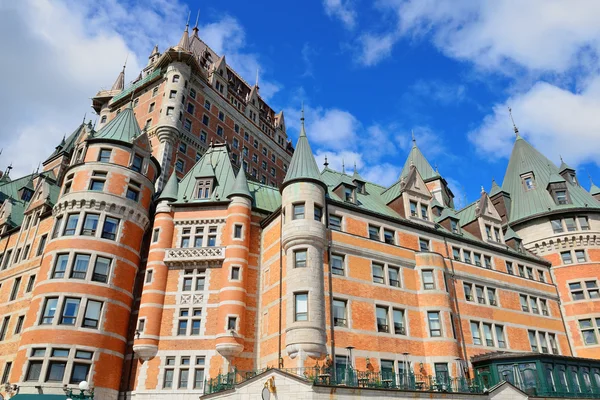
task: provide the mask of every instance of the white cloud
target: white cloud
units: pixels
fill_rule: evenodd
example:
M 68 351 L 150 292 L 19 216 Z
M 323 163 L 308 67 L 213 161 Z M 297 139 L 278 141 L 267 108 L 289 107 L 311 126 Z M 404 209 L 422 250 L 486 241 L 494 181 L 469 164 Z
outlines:
M 337 18 L 343 23 L 346 28 L 351 29 L 355 28 L 356 22 L 356 12 L 353 8 L 351 0 L 323 0 L 323 4 L 326 14 L 331 17 Z
M 312 143 L 318 146 L 338 150 L 348 148 L 356 139 L 356 135 L 361 126 L 359 121 L 349 112 L 335 108 L 329 109 L 325 109 L 321 107 L 313 108 L 309 106 L 305 106 L 305 125 L 308 137 Z M 295 129 L 299 129 L 300 123 L 300 109 L 285 109 L 286 125 Z
M 446 180 L 450 189 L 454 195 L 454 206 L 457 210 L 462 208 L 469 204 L 464 185 L 459 181 L 450 177 L 445 177 Z
M 480 67 L 506 71 L 506 66 L 512 64 L 532 70 L 558 72 L 563 72 L 594 59 L 590 54 L 597 56 L 600 49 L 600 26 L 597 22 L 600 17 L 600 2 L 593 0 L 532 0 L 521 2 L 510 0 L 482 1 L 458 0 L 443 2 L 432 0 L 380 0 L 377 4 L 383 12 L 393 12 L 397 17 L 395 26 L 389 28 L 388 35 L 393 38 L 392 44 L 403 37 L 414 38 L 430 38 L 436 47 L 446 55 L 457 59 L 471 61 Z M 373 59 L 371 65 L 385 57 L 372 58 L 372 48 L 365 47 L 363 42 L 362 54 L 365 59 Z
M 441 155 L 445 153 L 446 147 L 441 136 L 432 129 L 431 127 L 418 125 L 414 127 L 411 131 L 405 131 L 396 137 L 396 140 L 400 148 L 407 151 L 412 147 L 412 135 L 414 134 L 415 139 L 419 148 L 423 152 L 426 157 L 433 157 Z
M 340 152 L 317 150 L 315 158 L 319 167 L 322 169 L 326 158 L 330 169 L 341 172 L 345 165 L 345 172 L 351 174 L 353 172 L 355 164 L 359 172 L 364 166 L 363 159 L 361 153 L 346 150 L 338 151 Z
M 396 182 L 399 178 L 401 171 L 402 167 L 388 163 L 383 163 L 369 166 L 363 171 L 361 171 L 361 176 L 367 180 L 374 183 L 387 187 L 391 185 Z
M 485 117 L 481 126 L 469 134 L 469 138 L 484 155 L 509 156 L 515 138 L 508 113 L 507 106 L 512 107 L 514 117 L 521 134 L 541 152 L 558 164 L 560 154 L 571 167 L 589 161 L 600 165 L 597 156 L 600 152 L 600 116 L 597 111 L 600 107 L 600 77 L 596 77 L 580 92 L 574 93 L 544 82 L 539 82 L 526 92 L 512 96 L 505 103 L 494 106 L 493 112 Z
M 368 33 L 366 33 L 360 36 L 359 41 L 361 53 L 359 56 L 358 61 L 365 66 L 372 66 L 377 64 L 384 59 L 390 56 L 394 45 L 396 41 L 396 36 L 393 34 L 387 34 L 379 35 Z
M 6 78 L 3 83 L 4 96 L 0 100 L 0 118 L 3 122 L 3 128 L 0 132 L 0 146 L 4 148 L 1 162 L 5 165 L 12 162 L 15 168 L 13 176 L 29 173 L 53 151 L 63 135 L 71 133 L 81 121 L 84 113 L 90 114 L 90 99 L 100 88 L 112 85 L 120 70 L 123 62 L 128 54 L 130 70 L 140 70 L 138 59 L 121 36 L 109 28 L 89 29 L 81 10 L 82 6 L 72 7 L 62 2 L 43 0 L 0 3 L 0 51 L 14 61 L 0 63 L 0 74 Z

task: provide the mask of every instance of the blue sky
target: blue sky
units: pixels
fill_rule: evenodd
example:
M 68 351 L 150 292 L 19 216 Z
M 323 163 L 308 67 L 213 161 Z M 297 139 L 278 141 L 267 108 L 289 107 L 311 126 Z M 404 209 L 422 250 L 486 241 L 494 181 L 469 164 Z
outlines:
M 477 2 L 469 0 L 314 0 L 298 2 L 232 0 L 218 3 L 157 0 L 123 1 L 27 0 L 0 4 L 0 49 L 5 54 L 35 54 L 39 63 L 26 62 L 0 66 L 2 76 L 27 76 L 27 80 L 10 80 L 0 108 L 0 119 L 8 121 L 0 135 L 0 146 L 5 149 L 0 161 L 1 168 L 12 161 L 17 172 L 30 172 L 60 139 L 75 128 L 86 111 L 90 118 L 89 99 L 99 88 L 110 86 L 128 56 L 127 81 L 135 78 L 155 42 L 161 50 L 177 43 L 190 10 L 193 23 L 200 8 L 200 35 L 252 84 L 259 68 L 261 93 L 275 110 L 284 110 L 289 133 L 295 143 L 301 101 L 305 103 L 308 135 L 320 164 L 326 154 L 332 167 L 340 169 L 343 159 L 350 170 L 355 161 L 362 175 L 385 186 L 396 180 L 411 145 L 411 130 L 415 133 L 420 149 L 450 183 L 460 205 L 477 199 L 482 184 L 488 191 L 493 177 L 501 183 L 514 137 L 507 108 L 509 104 L 522 135 L 558 164 L 561 154 L 567 163 L 577 168 L 581 182 L 588 188 L 588 173 L 600 180 L 596 159 L 600 149 L 600 75 L 597 64 L 600 45 L 600 2 L 583 0 L 546 0 Z

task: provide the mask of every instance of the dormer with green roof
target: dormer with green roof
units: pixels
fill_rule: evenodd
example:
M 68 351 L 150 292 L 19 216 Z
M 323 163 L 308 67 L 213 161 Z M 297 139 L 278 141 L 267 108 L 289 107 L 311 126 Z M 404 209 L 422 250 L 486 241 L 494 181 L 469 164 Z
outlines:
M 591 185 L 590 188 L 589 192 L 596 200 L 600 201 L 600 188 L 594 184 L 594 182 L 590 180 Z
M 412 142 L 412 147 L 402 169 L 400 176 L 400 180 L 407 177 L 410 171 L 411 166 L 415 167 L 419 173 L 420 176 L 427 185 L 428 189 L 437 200 L 441 204 L 445 207 L 454 207 L 454 203 L 453 200 L 454 196 L 445 179 L 441 176 L 437 170 L 432 167 L 421 151 L 417 144 L 414 134 L 413 133 Z

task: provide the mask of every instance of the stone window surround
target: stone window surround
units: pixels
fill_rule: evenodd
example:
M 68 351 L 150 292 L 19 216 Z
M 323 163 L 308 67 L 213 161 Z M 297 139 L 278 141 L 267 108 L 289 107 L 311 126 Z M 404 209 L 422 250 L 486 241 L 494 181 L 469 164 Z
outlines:
M 441 339 L 445 338 L 445 321 L 444 314 L 446 313 L 438 309 L 427 309 L 422 313 L 424 322 L 423 328 L 424 326 L 427 331 L 427 338 L 436 339 Z M 429 312 L 437 312 L 439 317 L 440 331 L 440 336 L 431 336 L 431 328 L 429 324 Z
M 384 277 L 383 275 L 384 282 L 382 283 L 376 282 L 372 280 L 369 282 L 374 283 L 380 285 L 384 285 L 390 287 L 388 288 L 402 289 L 402 284 L 404 283 L 404 279 L 403 272 L 404 268 L 399 265 L 386 262 L 376 261 L 371 260 L 371 276 L 373 272 L 373 264 L 377 264 L 383 266 L 383 271 Z M 398 276 L 399 286 L 394 286 L 390 284 L 389 273 L 389 268 L 394 268 L 398 269 Z M 349 269 L 349 265 L 345 262 L 344 268 L 345 270 Z M 344 257 L 344 261 L 346 257 L 344 254 L 343 259 Z M 435 276 L 434 281 L 435 283 Z
M 246 238 L 246 229 L 245 224 L 241 223 L 235 223 L 233 224 L 233 228 L 231 231 L 231 240 L 240 241 L 244 241 Z M 236 226 L 242 227 L 241 228 L 241 237 L 237 238 L 236 236 L 235 238 L 235 232 Z
M 157 390 L 163 393 L 167 391 L 171 391 L 175 393 L 183 391 L 188 391 L 185 393 L 194 393 L 191 391 L 196 391 L 203 393 L 204 386 L 197 388 L 193 388 L 194 376 L 194 371 L 197 369 L 201 369 L 205 371 L 205 380 L 210 362 L 210 357 L 208 351 L 198 355 L 189 351 L 172 352 L 160 356 L 160 363 L 158 377 Z M 188 377 L 188 387 L 191 385 L 191 388 L 179 388 L 179 372 L 181 368 L 190 370 Z M 164 385 L 165 370 L 170 369 L 174 370 L 172 386 L 171 388 L 165 388 Z M 181 357 L 190 357 L 190 365 L 181 365 Z M 166 359 L 172 357 L 175 359 L 175 365 L 171 366 L 166 366 Z M 200 365 L 196 364 L 197 357 L 204 357 L 204 364 Z
M 497 307 L 501 308 L 500 301 L 499 302 L 500 296 L 498 288 L 480 284 L 469 282 L 463 280 L 463 292 L 464 290 L 464 286 L 467 285 L 471 287 L 471 293 L 472 299 L 470 300 L 466 299 L 466 291 L 465 294 L 465 301 L 471 302 L 480 305 L 488 306 Z M 476 286 L 482 287 L 484 296 L 484 303 L 480 303 L 476 291 Z M 495 299 L 494 297 L 495 304 L 490 304 L 490 301 L 488 289 L 494 290 L 495 294 Z
M 565 266 L 576 265 L 583 263 L 591 262 L 590 261 L 587 252 L 586 248 L 582 248 L 576 249 L 572 248 L 572 249 L 564 251 L 561 251 L 560 254 L 561 265 Z M 565 263 L 562 257 L 563 253 L 569 253 L 571 258 L 570 257 L 571 261 L 570 263 Z M 585 259 L 584 261 L 580 261 L 577 257 L 577 252 L 579 251 L 583 251 Z
M 69 383 L 74 362 L 80 363 L 90 363 L 90 369 L 88 375 L 88 382 L 94 382 L 95 366 L 99 359 L 101 350 L 95 347 L 91 347 L 82 345 L 56 344 L 56 345 L 47 344 L 43 345 L 26 345 L 27 361 L 23 370 L 22 379 L 18 379 L 25 384 L 31 384 L 37 382 L 43 383 L 44 387 L 51 388 L 61 388 L 65 385 L 74 385 Z M 50 361 L 55 360 L 66 360 L 67 364 L 64 373 L 62 382 L 45 382 L 46 377 Z M 38 381 L 27 381 L 25 380 L 29 367 L 29 361 L 41 361 L 43 362 Z M 69 357 L 63 358 L 51 357 L 52 348 L 69 350 Z M 87 351 L 92 353 L 92 360 L 77 359 L 74 357 L 77 350 Z M 40 349 L 45 348 L 45 356 L 30 358 L 33 349 Z
M 38 310 L 33 328 L 46 330 L 50 327 L 55 330 L 59 325 L 61 330 L 66 329 L 74 331 L 94 332 L 111 336 L 116 337 L 125 341 L 125 338 L 104 330 L 104 325 L 107 308 L 107 304 L 111 303 L 113 304 L 122 305 L 120 302 L 112 301 L 108 298 L 80 293 L 71 293 L 57 292 L 53 293 L 45 293 L 41 296 L 40 306 Z M 82 327 L 87 304 L 89 300 L 101 302 L 102 306 L 98 322 L 98 328 Z M 66 298 L 76 298 L 80 300 L 74 325 L 59 324 L 61 318 Z M 56 310 L 51 324 L 41 324 L 46 304 L 47 298 L 58 298 Z
M 235 327 L 234 332 L 236 333 L 240 331 L 240 315 L 238 314 L 227 314 L 225 318 L 223 329 L 224 329 L 224 332 L 229 332 L 231 331 L 228 326 L 229 324 L 229 319 L 231 318 L 235 318 Z
M 589 291 L 596 291 L 600 290 L 599 282 L 596 277 L 591 277 L 587 278 L 583 277 L 579 277 L 575 279 L 567 280 L 565 283 L 571 297 L 571 301 L 583 301 L 596 300 L 596 298 L 590 296 Z M 577 283 L 581 284 L 581 289 L 574 290 L 578 292 L 580 291 L 583 292 L 585 298 L 578 300 L 573 299 L 573 289 L 572 291 L 569 285 L 573 283 Z M 595 282 L 595 287 L 589 288 L 586 286 L 586 282 Z
M 194 243 L 193 239 L 196 235 L 196 227 L 203 227 L 204 229 L 202 234 L 203 238 L 203 247 L 207 247 L 209 232 L 210 227 L 217 227 L 216 239 L 215 246 L 211 247 L 219 247 L 222 245 L 221 238 L 222 231 L 225 225 L 225 219 L 211 219 L 207 220 L 184 220 L 174 221 L 175 225 L 174 238 L 175 247 L 180 248 L 184 228 L 191 228 L 190 239 L 190 244 Z
M 244 268 L 243 267 L 241 264 L 233 264 L 228 267 L 228 281 L 231 282 L 241 282 L 242 280 Z M 239 279 L 233 279 L 232 276 L 232 272 L 234 267 L 237 268 L 239 268 Z
M 398 307 L 398 303 L 392 303 L 378 300 L 374 305 L 374 313 L 375 319 L 374 332 L 378 335 L 382 335 L 392 337 L 403 336 L 407 337 L 411 335 L 410 334 L 409 327 L 406 308 Z M 387 309 L 386 310 L 388 328 L 388 332 L 380 332 L 378 331 L 376 311 L 378 307 Z M 394 318 L 393 314 L 395 310 L 402 312 L 402 326 L 406 332 L 403 334 L 399 333 L 395 333 Z
M 185 269 L 181 270 L 179 275 L 178 282 L 178 295 L 182 294 L 186 294 L 192 292 L 203 292 L 207 291 L 208 283 L 208 277 L 209 275 L 205 269 L 201 268 L 196 268 L 192 269 Z M 183 291 L 183 284 L 185 278 L 192 278 L 192 287 L 190 291 Z M 201 291 L 196 291 L 196 281 L 200 278 L 204 278 L 204 289 Z
M 154 244 L 160 241 L 160 234 L 162 230 L 160 227 L 153 229 L 151 244 Z M 154 235 L 156 235 L 156 240 L 154 240 Z
M 204 304 L 200 305 L 184 304 L 179 304 L 174 308 L 170 308 L 174 311 L 173 318 L 173 325 L 171 333 L 173 337 L 199 338 L 205 334 L 205 329 L 206 317 L 205 312 L 206 308 Z M 200 325 L 199 332 L 196 336 L 191 334 L 192 328 L 192 320 L 200 320 Z M 186 320 L 187 322 L 186 332 L 183 336 L 178 334 L 179 328 L 179 320 Z M 182 317 L 180 314 L 182 310 L 188 310 L 189 312 L 188 316 Z M 199 309 L 201 314 L 200 316 L 194 316 L 193 313 L 195 309 Z
M 546 343 L 546 348 L 550 351 L 545 354 L 551 354 L 552 348 L 550 340 L 550 336 L 553 335 L 554 337 L 554 342 L 556 345 L 557 354 L 561 354 L 560 350 L 560 346 L 556 337 L 556 333 L 554 332 L 541 331 L 532 329 L 527 329 L 528 340 L 529 344 L 531 345 L 529 337 L 529 332 L 535 332 L 537 350 L 533 350 L 531 347 L 531 351 L 543 354 L 542 347 L 541 345 L 539 336 L 542 334 Z
M 471 337 L 473 340 L 472 324 L 477 324 L 479 331 L 479 337 L 482 343 L 478 345 L 474 343 L 470 344 L 473 346 L 501 348 L 502 349 L 509 349 L 508 336 L 506 333 L 505 325 L 501 323 L 496 323 L 495 321 L 481 320 L 469 320 L 469 328 L 471 332 Z M 493 345 L 489 347 L 486 343 L 485 333 L 483 329 L 483 324 L 487 324 L 491 326 L 491 330 Z M 496 326 L 501 326 L 505 345 L 504 347 L 501 347 L 496 333 Z
M 123 229 L 124 215 L 118 215 L 95 209 L 88 209 L 90 210 L 68 211 L 63 213 L 62 216 L 61 224 L 58 236 L 55 238 L 51 238 L 51 241 L 63 239 L 65 238 L 64 232 L 66 227 L 66 223 L 70 215 L 79 214 L 77 225 L 75 228 L 75 234 L 66 237 L 79 237 L 90 238 L 96 240 L 104 240 L 112 242 L 118 242 L 120 241 Z M 99 217 L 96 231 L 94 235 L 81 235 L 86 213 L 99 214 Z M 105 221 L 108 216 L 119 220 L 115 240 L 102 238 L 101 236 Z M 54 215 L 54 225 L 56 225 L 56 219 L 59 215 L 58 213 Z M 53 225 L 52 232 L 58 227 L 54 226 Z
M 154 281 L 154 269 L 152 268 L 147 268 L 145 272 L 144 277 L 143 285 L 151 285 Z M 148 282 L 148 278 L 149 276 L 150 280 Z
M 416 220 L 428 221 L 432 221 L 431 208 L 429 202 L 423 198 L 412 195 L 409 195 L 407 199 L 406 206 L 407 207 L 405 212 L 409 219 Z M 427 219 L 423 218 L 421 208 L 423 206 L 427 207 Z M 411 202 L 416 204 L 416 215 L 413 215 L 410 206 Z
M 79 249 L 70 249 L 68 250 L 57 250 L 47 253 L 46 256 L 50 258 L 50 262 L 51 268 L 49 268 L 46 278 L 45 278 L 47 282 L 61 281 L 76 282 L 84 282 L 88 284 L 115 287 L 112 284 L 112 279 L 115 275 L 116 259 L 114 254 L 110 253 L 101 252 L 93 250 Z M 92 280 L 93 271 L 98 257 L 108 258 L 110 262 L 107 279 L 107 283 Z M 76 257 L 78 254 L 90 256 L 85 279 L 69 278 L 70 274 L 73 269 Z M 64 278 L 52 278 L 53 273 L 55 268 L 58 256 L 68 254 L 68 260 L 66 268 L 64 272 Z

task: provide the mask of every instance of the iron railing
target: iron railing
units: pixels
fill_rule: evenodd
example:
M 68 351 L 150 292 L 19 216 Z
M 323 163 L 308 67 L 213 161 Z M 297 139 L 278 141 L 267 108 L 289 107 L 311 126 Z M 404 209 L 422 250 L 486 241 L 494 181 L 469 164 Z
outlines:
M 474 379 L 447 377 L 437 377 L 415 374 L 409 372 L 402 374 L 386 371 L 361 371 L 351 368 L 336 368 L 335 378 L 331 367 L 310 367 L 306 368 L 282 368 L 278 370 L 296 375 L 303 378 L 316 385 L 334 386 L 356 388 L 365 388 L 433 392 L 464 393 L 483 393 L 485 388 Z M 236 371 L 219 375 L 214 378 L 207 380 L 204 386 L 204 394 L 210 394 L 231 389 L 243 382 L 266 371 L 267 369 L 252 371 Z

